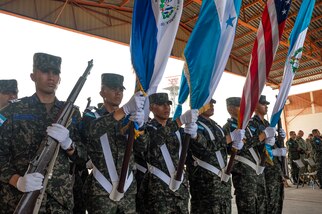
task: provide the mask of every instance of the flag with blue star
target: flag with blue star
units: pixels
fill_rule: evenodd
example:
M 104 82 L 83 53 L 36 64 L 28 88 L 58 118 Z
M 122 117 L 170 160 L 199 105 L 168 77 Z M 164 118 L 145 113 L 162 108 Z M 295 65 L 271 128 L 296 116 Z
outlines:
M 186 80 L 181 82 L 179 93 L 179 103 L 183 103 L 188 96 L 186 88 L 188 83 L 190 95 L 190 105 L 192 109 L 199 109 L 209 103 L 218 85 L 230 54 L 234 39 L 238 17 L 242 0 L 203 0 L 199 15 L 198 20 L 191 34 L 184 51 L 185 64 L 183 69 Z

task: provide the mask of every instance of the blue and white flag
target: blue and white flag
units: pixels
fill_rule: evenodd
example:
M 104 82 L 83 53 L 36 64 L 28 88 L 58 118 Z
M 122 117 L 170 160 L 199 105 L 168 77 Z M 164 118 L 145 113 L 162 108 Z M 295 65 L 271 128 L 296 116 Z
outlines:
M 132 22 L 131 44 L 130 45 L 132 64 L 139 81 L 140 88 L 149 95 L 155 93 L 164 73 L 167 62 L 170 55 L 178 28 L 183 8 L 183 0 L 136 0 L 134 4 Z
M 177 106 L 174 114 L 172 120 L 176 120 L 182 113 L 182 105 L 186 100 L 189 94 L 189 88 L 186 77 L 185 78 L 184 71 L 183 70 L 181 77 L 180 85 L 178 95 L 178 104 Z
M 308 28 L 311 18 L 315 2 L 315 0 L 306 0 L 301 2 L 302 3 L 299 11 L 292 31 L 289 38 L 290 48 L 289 46 L 288 54 L 285 65 L 284 70 L 284 74 L 281 87 L 275 104 L 273 109 L 270 126 L 275 127 L 278 122 L 288 96 L 291 85 L 296 72 L 299 66 L 299 60 L 301 59 L 303 48 L 303 46 Z
M 237 22 L 241 5 L 241 0 L 203 0 L 198 20 L 190 37 L 184 52 L 185 61 L 186 61 L 184 69 L 187 80 L 190 90 L 190 103 L 192 109 L 199 109 L 208 103 L 211 99 L 217 87 L 229 57 L 234 39 Z

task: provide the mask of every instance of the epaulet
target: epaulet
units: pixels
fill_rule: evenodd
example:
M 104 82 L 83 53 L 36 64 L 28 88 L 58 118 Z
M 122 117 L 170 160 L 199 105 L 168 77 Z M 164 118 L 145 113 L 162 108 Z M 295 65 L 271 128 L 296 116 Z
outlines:
M 0 128 L 2 126 L 7 119 L 6 117 L 1 114 L 0 115 Z
M 7 102 L 12 103 L 17 103 L 22 101 L 19 99 L 12 99 L 14 100 L 10 100 Z

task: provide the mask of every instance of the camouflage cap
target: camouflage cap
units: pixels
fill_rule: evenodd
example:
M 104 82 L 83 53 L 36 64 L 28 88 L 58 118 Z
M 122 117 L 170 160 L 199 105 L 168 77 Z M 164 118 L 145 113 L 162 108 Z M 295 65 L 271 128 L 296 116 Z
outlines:
M 239 97 L 230 97 L 226 99 L 226 105 L 229 106 L 233 106 L 238 107 L 240 106 L 241 98 Z
M 115 88 L 120 87 L 124 89 L 126 88 L 123 85 L 124 77 L 122 75 L 111 73 L 103 73 L 101 76 L 101 84 L 106 86 L 108 87 Z
M 33 59 L 33 67 L 34 69 L 38 69 L 44 72 L 47 72 L 51 70 L 59 74 L 60 74 L 61 70 L 61 64 L 62 60 L 61 57 L 59 57 L 44 53 L 35 53 Z
M 17 82 L 15 79 L 12 79 L 8 80 L 0 80 L 0 93 L 10 92 L 17 93 L 18 93 Z
M 260 104 L 264 105 L 268 105 L 271 103 L 266 100 L 266 96 L 265 95 L 261 95 L 259 101 Z
M 149 100 L 150 104 L 154 104 L 161 105 L 166 103 L 170 105 L 172 105 L 172 101 L 169 100 L 168 95 L 167 93 L 154 93 L 149 96 Z

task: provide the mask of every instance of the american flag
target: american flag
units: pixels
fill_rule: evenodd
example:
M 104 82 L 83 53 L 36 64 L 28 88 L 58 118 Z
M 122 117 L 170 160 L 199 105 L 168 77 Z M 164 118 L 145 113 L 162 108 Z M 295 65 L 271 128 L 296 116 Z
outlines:
M 241 100 L 239 119 L 239 128 L 245 129 L 250 118 L 251 118 L 263 89 L 270 71 L 272 64 L 275 55 L 285 26 L 285 22 L 291 5 L 291 0 L 268 0 L 264 9 L 261 21 L 258 28 L 257 35 L 253 48 L 250 62 Z

